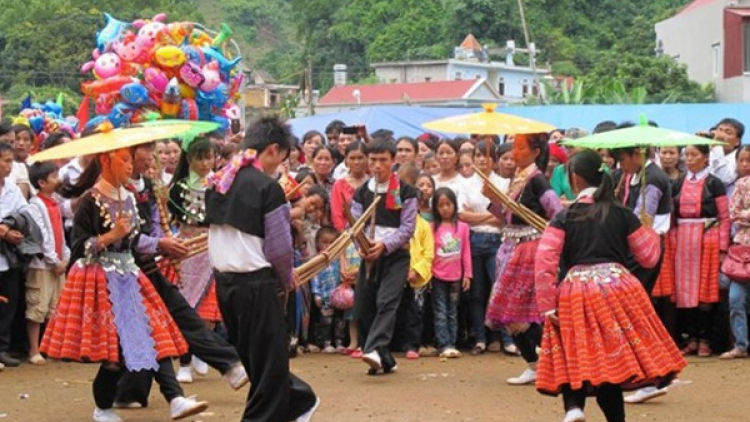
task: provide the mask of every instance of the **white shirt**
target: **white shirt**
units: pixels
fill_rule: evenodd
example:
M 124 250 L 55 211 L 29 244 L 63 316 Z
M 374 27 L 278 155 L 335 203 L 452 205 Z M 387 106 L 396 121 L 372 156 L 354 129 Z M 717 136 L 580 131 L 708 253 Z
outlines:
M 265 268 L 271 268 L 271 264 L 266 260 L 264 250 L 264 239 L 243 232 L 229 225 L 216 225 L 212 224 L 209 229 L 208 246 L 209 256 L 212 267 L 221 272 L 236 273 L 244 273 L 253 272 Z M 233 247 L 225 247 L 230 244 Z
M 487 212 L 487 208 L 490 204 L 490 200 L 486 196 L 482 194 L 482 189 L 484 185 L 484 181 L 478 175 L 474 175 L 466 181 L 467 189 L 464 195 L 465 203 L 467 207 L 471 208 L 473 212 L 483 213 Z M 488 176 L 494 185 L 504 192 L 508 191 L 510 184 L 510 180 L 502 177 L 493 172 Z M 490 225 L 476 225 L 469 227 L 471 231 L 486 233 L 500 233 L 501 231 L 498 227 Z
M 6 183 L 11 183 L 15 185 L 22 184 L 30 184 L 29 176 L 28 171 L 26 164 L 14 161 L 12 164 L 11 174 L 6 178 Z
M 437 177 L 435 179 L 435 186 L 436 190 L 443 187 L 451 189 L 456 194 L 458 206 L 458 211 L 462 210 L 464 205 L 466 202 L 466 195 L 470 188 L 468 181 L 471 179 L 466 179 L 458 173 L 455 177 L 449 180 L 439 181 Z
M 723 146 L 716 146 L 711 149 L 709 157 L 709 166 L 710 172 L 720 179 L 727 187 L 732 186 L 735 182 L 737 178 L 736 167 L 736 160 L 737 148 L 728 154 L 724 154 Z
M 337 165 L 333 172 L 332 176 L 334 180 L 338 180 L 345 177 L 349 174 L 349 170 L 345 163 L 346 162 L 342 162 L 338 165 Z
M 5 183 L 0 189 L 0 221 L 11 214 L 23 211 L 28 207 L 28 204 L 22 193 L 16 184 L 8 182 L 7 177 Z M 0 272 L 7 271 L 9 267 L 7 259 L 4 255 L 0 254 Z

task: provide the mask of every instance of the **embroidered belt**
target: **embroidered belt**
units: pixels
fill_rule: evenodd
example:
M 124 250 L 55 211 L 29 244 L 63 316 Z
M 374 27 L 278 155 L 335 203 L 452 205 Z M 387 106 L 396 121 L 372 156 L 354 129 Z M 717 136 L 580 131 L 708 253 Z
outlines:
M 501 236 L 504 243 L 506 240 L 511 241 L 517 243 L 531 241 L 539 239 L 543 235 L 534 228 L 529 226 L 507 226 L 502 229 Z
M 602 264 L 584 265 L 573 267 L 568 273 L 563 282 L 580 282 L 609 283 L 613 281 L 619 280 L 622 274 L 627 272 L 627 270 L 618 264 L 608 263 Z

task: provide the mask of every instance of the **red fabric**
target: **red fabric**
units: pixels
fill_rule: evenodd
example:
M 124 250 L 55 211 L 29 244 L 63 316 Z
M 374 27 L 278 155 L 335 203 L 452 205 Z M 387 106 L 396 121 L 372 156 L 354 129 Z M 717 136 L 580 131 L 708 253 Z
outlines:
M 76 114 L 76 118 L 78 119 L 78 125 L 79 131 L 82 131 L 86 126 L 89 120 L 89 99 L 88 95 L 84 95 L 78 110 Z
M 535 285 L 537 306 L 540 313 L 544 313 L 556 309 L 556 291 L 560 258 L 564 246 L 565 234 L 563 230 L 553 227 L 547 227 L 540 241 L 537 253 L 537 259 L 535 265 Z
M 169 259 L 162 259 L 157 262 L 157 268 L 161 273 L 171 284 L 176 285 L 179 283 L 179 271 L 176 264 L 171 260 Z
M 65 240 L 62 219 L 62 215 L 57 201 L 44 195 L 40 194 L 38 196 L 46 206 L 52 227 L 53 236 L 55 241 L 55 251 L 59 259 L 62 259 L 63 255 L 63 248 Z
M 331 218 L 333 226 L 337 231 L 342 232 L 348 227 L 348 222 L 345 216 L 344 207 L 350 206 L 352 200 L 355 192 L 355 190 L 347 181 L 345 177 L 336 181 L 333 186 L 331 194 Z
M 574 389 L 586 388 L 588 393 L 593 393 L 593 388 L 604 383 L 619 384 L 627 391 L 649 385 L 664 386 L 687 364 L 653 309 L 648 296 L 638 280 L 619 264 L 599 264 L 591 266 L 575 266 L 558 288 L 558 310 L 559 326 L 553 323 L 545 323 L 537 374 L 536 389 L 543 393 L 556 395 L 560 393 L 562 386 L 568 384 Z
M 402 207 L 400 192 L 400 180 L 397 174 L 393 173 L 390 177 L 387 190 L 386 197 L 385 208 L 388 210 L 400 210 Z
M 516 247 L 495 285 L 486 312 L 486 322 L 489 327 L 495 329 L 510 323 L 518 323 L 541 322 L 543 319 L 537 307 L 535 289 L 535 264 L 539 240 L 520 242 Z
M 658 263 L 661 253 L 660 236 L 653 230 L 645 226 L 642 226 L 628 236 L 629 248 L 638 264 L 645 268 L 654 268 Z
M 557 144 L 550 144 L 549 147 L 549 153 L 550 157 L 555 157 L 561 164 L 565 164 L 567 161 L 567 155 L 564 149 Z
M 667 234 L 665 238 L 665 250 L 659 276 L 656 281 L 652 293 L 652 297 L 670 297 L 674 295 L 675 284 L 674 261 L 675 257 L 676 229 L 672 229 Z
M 203 320 L 215 323 L 221 322 L 223 319 L 218 305 L 218 301 L 216 293 L 216 283 L 212 280 L 205 296 L 201 300 L 196 309 L 198 314 Z
M 720 271 L 719 236 L 719 230 L 715 227 L 705 231 L 704 223 L 683 223 L 678 226 L 677 230 L 674 266 L 675 270 L 675 285 L 674 300 L 679 308 L 695 308 L 701 303 L 715 303 L 719 301 L 719 284 L 718 280 Z
M 70 271 L 54 314 L 45 332 L 40 351 L 51 358 L 86 362 L 101 362 L 118 363 L 122 360 L 119 351 L 119 339 L 109 296 L 106 275 L 100 264 L 83 266 L 75 264 Z M 144 274 L 139 273 L 138 280 L 143 302 L 150 322 L 158 359 L 180 356 L 188 352 L 188 346 L 153 285 Z

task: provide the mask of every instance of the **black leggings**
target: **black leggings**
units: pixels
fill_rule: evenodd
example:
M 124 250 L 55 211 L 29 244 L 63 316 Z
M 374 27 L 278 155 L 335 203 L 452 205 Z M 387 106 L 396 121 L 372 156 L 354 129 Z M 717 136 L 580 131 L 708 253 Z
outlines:
M 698 307 L 678 310 L 678 316 L 680 319 L 681 331 L 687 334 L 691 340 L 711 341 L 713 338 L 713 329 L 715 309 L 710 305 L 703 305 Z
M 529 328 L 524 332 L 515 334 L 512 336 L 516 345 L 521 353 L 522 356 L 527 363 L 536 363 L 538 360 L 538 355 L 535 348 L 541 344 L 542 330 L 541 324 L 531 323 Z
M 92 387 L 95 403 L 98 408 L 104 410 L 112 408 L 114 403 L 117 392 L 117 385 L 119 380 L 128 372 L 121 366 L 112 366 L 108 364 L 101 364 L 93 382 Z M 157 375 L 160 385 L 160 390 L 169 404 L 173 399 L 184 395 L 182 388 L 176 381 L 171 359 L 163 359 L 158 362 L 159 368 Z
M 607 422 L 625 422 L 625 414 L 623 396 L 621 386 L 614 384 L 603 384 L 596 389 L 596 399 L 598 404 L 604 415 Z M 586 392 L 584 389 L 572 390 L 569 384 L 562 387 L 563 401 L 564 407 L 566 412 L 574 408 L 579 408 L 583 411 L 585 407 L 586 397 Z

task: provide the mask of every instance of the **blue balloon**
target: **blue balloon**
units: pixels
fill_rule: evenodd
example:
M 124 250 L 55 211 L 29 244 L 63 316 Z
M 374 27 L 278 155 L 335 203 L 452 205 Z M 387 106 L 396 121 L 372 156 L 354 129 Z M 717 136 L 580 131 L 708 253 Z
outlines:
M 205 103 L 209 104 L 212 108 L 223 108 L 229 98 L 229 91 L 227 83 L 220 83 L 215 89 L 209 92 L 203 92 L 198 90 L 196 94 L 196 100 L 198 104 Z
M 182 51 L 186 54 L 186 60 L 195 64 L 201 67 L 204 63 L 204 58 L 200 50 L 196 47 L 187 45 L 181 47 Z
M 229 129 L 230 125 L 230 120 L 223 116 L 211 116 L 211 121 L 220 125 L 220 126 L 217 130 L 221 132 L 225 132 Z
M 42 107 L 42 109 L 44 112 L 52 114 L 55 118 L 60 118 L 62 114 L 63 110 L 62 107 L 55 102 L 51 101 L 47 101 Z
M 98 115 L 88 121 L 84 128 L 84 130 L 91 128 L 97 127 L 105 121 L 107 120 L 107 116 L 103 115 Z
M 107 13 L 104 13 L 106 23 L 104 28 L 96 34 L 96 39 L 97 47 L 100 53 L 106 52 L 111 43 L 118 39 L 119 36 L 125 31 L 129 24 L 125 22 L 116 19 Z
M 129 121 L 133 114 L 133 109 L 124 103 L 116 103 L 106 118 L 112 123 L 113 127 L 118 128 L 120 127 Z
M 38 134 L 42 132 L 44 125 L 44 116 L 38 115 L 30 118 L 29 121 L 30 126 L 35 133 Z
M 223 80 L 227 81 L 232 70 L 242 59 L 242 57 L 237 57 L 232 60 L 228 60 L 218 49 L 211 47 L 202 47 L 201 50 L 206 59 L 206 62 L 214 61 L 218 62 L 221 75 Z
M 120 90 L 120 93 L 123 99 L 129 104 L 133 106 L 138 106 L 143 105 L 147 103 L 149 99 L 148 91 L 147 88 L 138 82 L 135 82 L 124 85 Z

